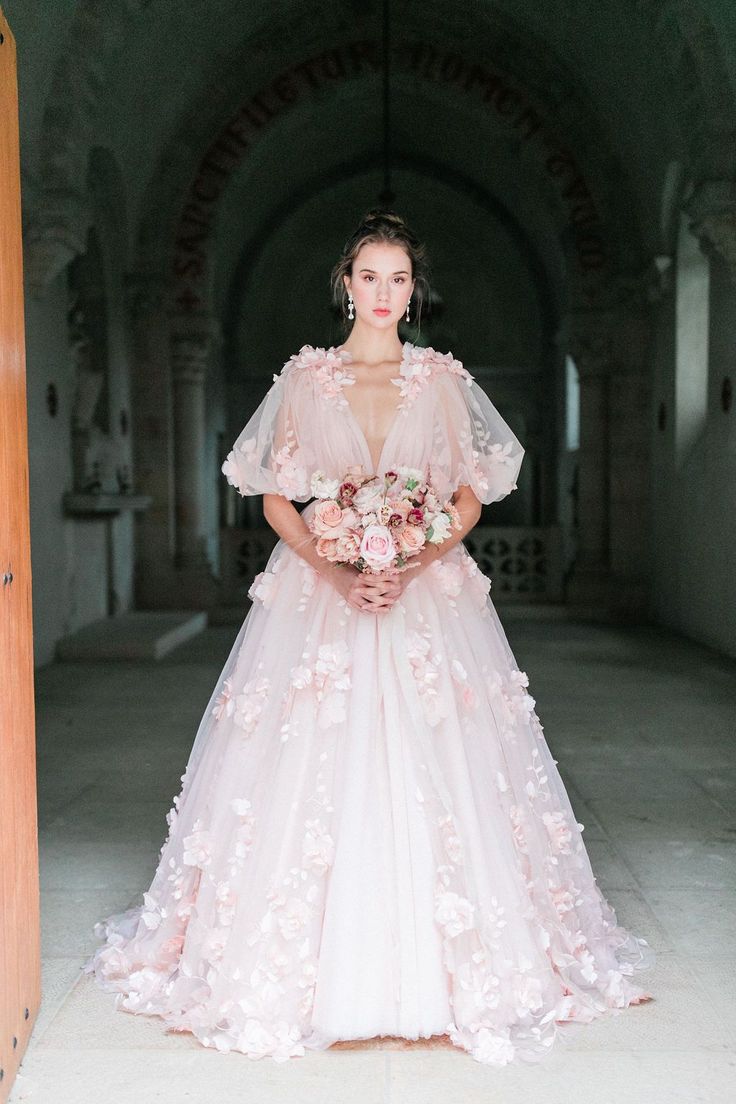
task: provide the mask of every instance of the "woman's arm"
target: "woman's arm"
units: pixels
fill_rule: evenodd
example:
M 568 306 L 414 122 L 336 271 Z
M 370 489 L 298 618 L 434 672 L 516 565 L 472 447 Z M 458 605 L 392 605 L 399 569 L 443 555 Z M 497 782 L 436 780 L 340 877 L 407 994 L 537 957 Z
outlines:
M 333 573 L 332 569 L 336 566 L 317 553 L 313 535 L 292 502 L 282 495 L 267 493 L 263 495 L 263 510 L 266 521 L 281 539 L 321 575 L 331 580 Z
M 419 553 L 409 558 L 409 563 L 418 565 L 403 573 L 408 583 L 415 575 L 420 573 L 436 560 L 443 556 L 465 537 L 476 525 L 480 517 L 482 505 L 469 485 L 461 485 L 455 493 L 452 500 L 460 516 L 462 524 L 461 529 L 452 528 L 449 536 L 439 544 L 427 542 Z

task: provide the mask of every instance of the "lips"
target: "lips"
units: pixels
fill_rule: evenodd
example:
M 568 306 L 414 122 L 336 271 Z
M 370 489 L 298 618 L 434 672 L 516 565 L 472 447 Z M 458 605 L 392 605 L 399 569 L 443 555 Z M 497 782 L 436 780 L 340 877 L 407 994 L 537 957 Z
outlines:
M 390 314 L 390 310 L 386 309 L 374 309 L 374 313 L 375 313 L 382 316 Z

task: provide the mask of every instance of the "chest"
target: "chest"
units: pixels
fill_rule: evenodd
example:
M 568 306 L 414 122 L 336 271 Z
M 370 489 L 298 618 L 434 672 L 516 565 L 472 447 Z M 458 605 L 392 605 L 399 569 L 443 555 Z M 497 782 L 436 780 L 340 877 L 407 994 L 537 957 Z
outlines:
M 388 375 L 378 379 L 371 379 L 356 373 L 352 377 L 351 385 L 345 388 L 345 397 L 351 416 L 371 448 L 375 448 L 378 454 L 396 419 L 402 402 L 402 396 L 398 386 Z
M 407 344 L 400 367 L 389 364 L 378 373 L 373 367 L 363 374 L 359 366 L 329 351 L 314 367 L 311 376 L 316 401 L 314 430 L 316 450 L 324 470 L 337 474 L 347 465 L 359 462 L 373 474 L 380 474 L 397 465 L 421 466 L 425 456 L 431 419 L 431 372 Z

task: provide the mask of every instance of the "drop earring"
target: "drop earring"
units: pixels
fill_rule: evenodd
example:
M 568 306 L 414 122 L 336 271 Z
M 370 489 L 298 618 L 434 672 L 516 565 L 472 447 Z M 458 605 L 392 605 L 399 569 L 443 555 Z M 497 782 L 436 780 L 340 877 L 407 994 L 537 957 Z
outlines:
M 410 303 L 410 298 L 407 303 L 406 314 L 406 321 L 408 322 L 410 319 L 409 307 Z
M 353 298 L 351 293 L 349 291 L 348 296 L 348 319 L 352 320 L 354 318 L 353 309 Z

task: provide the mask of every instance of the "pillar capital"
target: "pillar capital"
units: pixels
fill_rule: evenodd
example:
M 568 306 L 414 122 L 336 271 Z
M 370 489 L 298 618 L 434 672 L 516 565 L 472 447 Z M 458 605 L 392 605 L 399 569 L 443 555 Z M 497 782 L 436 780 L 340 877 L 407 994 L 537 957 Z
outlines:
M 603 375 L 610 371 L 612 356 L 611 338 L 613 322 L 613 312 L 609 309 L 582 309 L 567 311 L 562 320 L 559 339 L 575 361 L 580 377 Z
M 714 248 L 727 263 L 732 280 L 736 283 L 736 182 L 725 180 L 715 181 L 703 181 L 696 186 L 691 196 L 683 205 L 683 209 L 690 219 L 690 229 L 699 239 L 706 252 Z
M 87 246 L 86 237 L 91 218 L 87 197 L 74 189 L 45 187 L 42 191 L 24 232 L 24 268 L 26 284 L 33 295 L 40 296 L 44 290 L 75 257 L 85 252 Z
M 202 314 L 190 316 L 173 316 L 172 321 L 171 343 L 172 359 L 172 371 L 176 382 L 202 382 L 206 376 L 212 353 L 218 347 L 220 339 L 220 328 L 218 320 L 211 315 Z
M 658 304 L 668 297 L 674 289 L 674 258 L 667 254 L 658 254 L 652 257 L 642 274 L 642 281 L 645 298 L 649 303 Z

